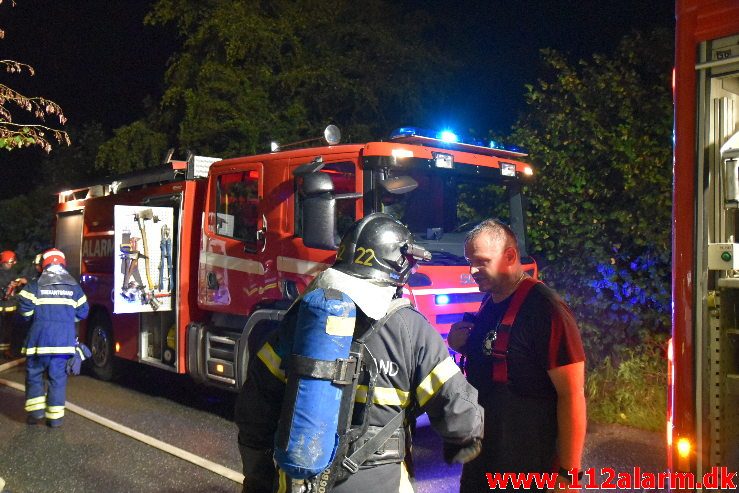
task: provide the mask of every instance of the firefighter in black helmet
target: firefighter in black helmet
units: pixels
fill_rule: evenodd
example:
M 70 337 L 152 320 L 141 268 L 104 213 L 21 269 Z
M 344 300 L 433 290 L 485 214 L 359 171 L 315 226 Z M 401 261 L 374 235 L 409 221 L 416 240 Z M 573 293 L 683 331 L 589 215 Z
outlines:
M 467 382 L 450 356 L 443 340 L 424 317 L 400 297 L 401 289 L 415 269 L 418 261 L 431 258 L 429 252 L 415 244 L 408 229 L 389 215 L 376 213 L 357 221 L 343 237 L 333 266 L 317 276 L 305 292 L 319 288 L 339 290 L 353 299 L 357 309 L 354 339 L 371 330 L 363 345 L 378 369 L 373 392 L 368 389 L 367 380 L 359 378 L 353 411 L 354 420 L 359 420 L 368 407 L 366 430 L 343 454 L 334 458 L 330 472 L 332 487 L 329 491 L 359 493 L 367 491 L 383 493 L 413 491 L 411 470 L 409 425 L 423 412 L 427 413 L 432 427 L 444 440 L 443 458 L 449 463 L 465 463 L 479 454 L 484 412 L 477 403 L 477 392 Z M 239 442 L 245 477 L 243 492 L 268 493 L 279 491 L 308 491 L 310 481 L 295 481 L 273 465 L 273 450 L 285 393 L 292 336 L 300 298 L 288 312 L 279 328 L 261 341 L 250 340 L 254 353 L 250 359 L 247 379 L 237 400 L 235 420 L 239 428 Z M 354 464 L 343 459 L 351 456 L 375 435 L 390 436 L 379 444 L 367 460 Z M 401 424 L 392 430 L 385 428 L 385 424 L 398 422 L 398 413 L 402 413 Z M 371 406 L 366 405 L 371 394 Z
M 376 213 L 367 216 L 356 223 L 342 239 L 333 268 L 350 275 L 376 283 L 401 287 L 408 281 L 419 260 L 431 260 L 431 253 L 414 244 L 411 233 L 405 226 L 390 215 Z

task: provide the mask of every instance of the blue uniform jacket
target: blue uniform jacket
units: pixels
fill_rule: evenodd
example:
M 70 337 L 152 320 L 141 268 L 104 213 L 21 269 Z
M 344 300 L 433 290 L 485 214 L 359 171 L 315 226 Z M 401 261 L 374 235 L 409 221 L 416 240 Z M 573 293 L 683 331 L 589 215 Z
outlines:
M 76 342 L 75 322 L 87 317 L 89 309 L 86 297 L 80 286 L 66 271 L 53 265 L 43 272 L 38 280 L 31 281 L 19 295 L 20 305 L 20 315 L 26 319 L 34 318 L 31 326 L 22 353 L 28 356 L 37 355 L 74 354 Z

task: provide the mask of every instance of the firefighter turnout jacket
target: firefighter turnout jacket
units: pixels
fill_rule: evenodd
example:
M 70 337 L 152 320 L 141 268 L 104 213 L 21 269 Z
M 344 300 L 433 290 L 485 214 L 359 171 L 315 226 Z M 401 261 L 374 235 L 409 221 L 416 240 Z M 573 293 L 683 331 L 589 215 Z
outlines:
M 460 444 L 483 437 L 483 411 L 477 402 L 477 391 L 468 383 L 449 353 L 441 337 L 418 311 L 406 304 L 395 312 L 369 336 L 365 344 L 367 356 L 374 359 L 378 373 L 369 415 L 369 433 L 356 442 L 357 448 L 401 411 L 405 412 L 405 426 L 401 426 L 359 470 L 333 487 L 333 493 L 348 492 L 397 493 L 410 484 L 407 477 L 410 457 L 404 457 L 411 444 L 407 425 L 425 411 L 434 430 L 449 444 Z M 261 341 L 249 340 L 252 348 L 247 379 L 237 401 L 235 419 L 239 427 L 239 443 L 246 478 L 244 491 L 262 493 L 272 491 L 289 491 L 289 479 L 279 470 L 276 479 L 272 458 L 275 436 L 281 411 L 286 380 L 285 363 L 289 356 L 283 348 L 290 347 L 283 339 L 291 337 L 290 330 L 296 320 L 290 316 L 291 309 L 279 330 L 274 331 Z M 361 379 L 355 397 L 354 418 L 360 417 L 367 401 L 368 389 Z M 363 313 L 358 312 L 357 325 L 372 323 Z
M 86 318 L 89 309 L 86 297 L 78 283 L 61 266 L 51 266 L 44 271 L 38 280 L 31 281 L 19 295 L 20 303 L 20 316 L 33 319 L 22 353 L 27 356 L 40 355 L 74 355 L 76 343 L 75 322 Z
M 16 307 L 16 302 L 15 289 L 18 285 L 17 281 L 19 276 L 11 270 L 0 269 L 0 288 L 2 291 L 0 294 L 0 311 L 15 311 Z
M 12 325 L 12 319 L 16 312 L 17 304 L 17 300 L 14 294 L 15 282 L 18 276 L 13 271 L 0 268 L 0 352 L 8 351 L 10 348 Z

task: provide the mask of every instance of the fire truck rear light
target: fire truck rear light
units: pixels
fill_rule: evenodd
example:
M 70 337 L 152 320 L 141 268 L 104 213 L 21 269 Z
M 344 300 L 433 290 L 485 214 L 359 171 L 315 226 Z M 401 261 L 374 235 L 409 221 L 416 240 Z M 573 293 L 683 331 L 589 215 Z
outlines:
M 504 176 L 511 177 L 515 177 L 516 173 L 515 164 L 511 163 L 503 162 L 501 162 L 501 175 Z
M 392 156 L 397 159 L 402 158 L 409 158 L 413 157 L 413 151 L 405 149 L 394 149 L 390 152 Z
M 689 457 L 692 449 L 692 445 L 689 439 L 684 437 L 677 440 L 677 450 L 678 454 L 681 459 L 685 459 Z
M 437 152 L 433 152 L 432 154 L 434 162 L 435 167 L 440 168 L 451 169 L 454 167 L 454 163 L 453 156 L 449 154 Z

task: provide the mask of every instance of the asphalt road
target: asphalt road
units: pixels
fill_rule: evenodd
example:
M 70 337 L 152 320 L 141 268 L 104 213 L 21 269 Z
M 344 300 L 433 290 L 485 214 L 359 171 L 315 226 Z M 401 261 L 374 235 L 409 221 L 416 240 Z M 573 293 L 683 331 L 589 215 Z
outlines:
M 20 366 L 0 372 L 0 379 L 11 382 L 10 386 L 0 384 L 0 475 L 7 483 L 3 493 L 104 492 L 203 492 L 240 492 L 240 485 L 234 480 L 177 457 L 97 423 L 68 409 L 62 429 L 25 425 L 24 394 L 13 387 L 24 382 L 24 367 Z M 241 470 L 233 414 L 234 394 L 195 386 L 188 378 L 137 365 L 126 365 L 124 377 L 114 383 L 102 382 L 84 375 L 70 378 L 67 398 L 70 403 L 149 437 L 190 453 L 198 460 L 217 465 L 236 476 Z M 664 441 L 662 436 L 620 426 L 590 426 L 583 466 L 596 468 L 611 467 L 618 471 L 631 471 L 635 465 L 652 472 L 664 471 Z M 456 492 L 461 467 L 445 465 L 441 459 L 441 442 L 421 418 L 414 443 L 418 493 Z

